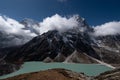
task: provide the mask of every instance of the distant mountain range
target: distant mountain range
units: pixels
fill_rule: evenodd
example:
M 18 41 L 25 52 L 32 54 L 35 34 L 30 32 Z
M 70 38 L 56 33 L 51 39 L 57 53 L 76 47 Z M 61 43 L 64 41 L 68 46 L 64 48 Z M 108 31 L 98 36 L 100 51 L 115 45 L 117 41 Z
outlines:
M 120 63 L 120 36 L 119 34 L 113 35 L 98 36 L 94 36 L 94 31 L 95 33 L 94 27 L 90 27 L 86 22 L 84 19 L 79 16 L 75 16 L 74 19 L 78 22 L 77 27 L 73 27 L 62 32 L 56 29 L 52 30 L 50 30 L 42 34 L 40 32 L 40 23 L 31 19 L 26 19 L 20 22 L 7 18 L 0 17 L 1 18 L 2 18 L 5 25 L 3 26 L 3 25 L 0 21 L 0 27 L 3 27 L 2 28 L 0 31 L 0 54 L 0 58 L 1 64 L 5 65 L 7 63 L 3 63 L 6 62 L 19 64 L 25 61 L 35 61 L 54 62 L 63 62 L 82 63 L 99 63 L 99 61 L 114 65 Z M 4 30 L 4 26 L 5 28 L 8 24 L 8 30 Z M 11 27 L 12 25 L 14 28 L 10 29 Z M 12 31 L 8 31 L 9 29 L 14 31 Z M 17 32 L 15 32 L 14 29 L 16 29 Z M 20 26 L 15 26 L 18 25 Z

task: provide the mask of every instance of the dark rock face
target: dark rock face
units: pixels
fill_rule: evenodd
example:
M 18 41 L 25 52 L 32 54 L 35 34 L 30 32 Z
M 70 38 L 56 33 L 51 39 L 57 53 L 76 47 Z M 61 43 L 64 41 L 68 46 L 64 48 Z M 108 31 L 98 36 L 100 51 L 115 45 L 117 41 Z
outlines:
M 10 51 L 12 54 L 14 52 L 22 46 L 14 46 L 10 47 L 0 48 L 0 60 L 6 57 L 8 53 L 9 55 Z
M 5 64 L 0 64 L 0 76 L 3 75 L 8 74 L 17 70 L 20 68 L 18 65 L 7 63 L 3 63 Z
M 14 46 L 16 47 L 12 47 L 0 48 L 0 76 L 3 75 L 11 73 L 19 69 L 20 68 L 20 64 L 17 64 L 9 63 L 4 60 L 9 53 L 11 52 L 11 53 L 17 50 L 17 48 L 18 50 L 20 46 Z

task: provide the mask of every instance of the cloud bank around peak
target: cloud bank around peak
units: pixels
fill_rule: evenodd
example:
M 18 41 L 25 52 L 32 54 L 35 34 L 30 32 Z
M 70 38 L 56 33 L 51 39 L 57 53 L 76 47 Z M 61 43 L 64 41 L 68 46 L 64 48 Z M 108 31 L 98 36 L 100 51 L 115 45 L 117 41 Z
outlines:
M 73 28 L 74 27 L 78 27 L 78 22 L 75 18 L 74 16 L 67 18 L 68 17 L 63 17 L 57 14 L 54 15 L 50 17 L 45 18 L 42 23 L 41 21 L 40 24 L 40 33 L 42 34 L 50 30 L 56 30 L 60 32 L 64 32 L 68 30 Z
M 13 45 L 14 42 L 14 45 L 20 45 L 25 43 L 32 39 L 34 37 L 38 35 L 40 35 L 51 30 L 56 30 L 60 32 L 64 32 L 68 30 L 73 28 L 74 27 L 78 27 L 78 21 L 77 21 L 75 16 L 77 15 L 75 15 L 70 17 L 63 17 L 57 14 L 54 15 L 50 17 L 46 17 L 45 20 L 44 18 L 42 22 L 38 22 L 34 24 L 31 24 L 31 21 L 28 20 L 26 24 L 26 22 L 23 22 L 21 23 L 13 19 L 8 17 L 0 16 L 0 36 L 2 32 L 2 36 L 4 40 L 5 38 L 7 42 L 4 41 L 0 42 L 1 45 L 1 43 L 3 44 L 4 42 L 4 45 Z
M 96 36 L 100 36 L 113 35 L 120 34 L 120 21 L 114 21 L 110 22 L 100 25 L 94 27 L 94 32 L 95 30 L 94 35 Z
M 29 19 L 27 23 L 21 23 L 11 18 L 7 17 L 0 16 L 0 32 L 3 32 L 7 34 L 12 34 L 21 35 L 25 36 L 23 35 L 36 36 L 39 35 L 35 33 L 37 33 L 42 34 L 48 31 L 52 30 L 56 30 L 60 32 L 64 32 L 65 31 L 73 28 L 74 27 L 78 27 L 78 22 L 75 16 L 77 15 L 74 15 L 70 17 L 65 17 L 64 15 L 64 17 L 57 14 L 53 15 L 54 16 L 44 18 L 42 22 L 34 23 L 36 24 L 31 24 L 31 22 L 29 22 Z

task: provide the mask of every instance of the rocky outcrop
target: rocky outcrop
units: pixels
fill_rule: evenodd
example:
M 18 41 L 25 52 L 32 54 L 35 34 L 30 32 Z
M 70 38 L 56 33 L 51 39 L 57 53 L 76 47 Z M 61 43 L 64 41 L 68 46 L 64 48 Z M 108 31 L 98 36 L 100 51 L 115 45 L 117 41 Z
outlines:
M 81 53 L 77 51 L 74 51 L 71 55 L 66 58 L 65 62 L 72 63 L 98 63 L 98 62 L 94 60 L 84 53 L 81 52 Z
M 66 58 L 63 54 L 59 53 L 54 59 L 55 62 L 64 62 Z
M 48 57 L 44 59 L 43 62 L 48 63 L 53 62 L 53 60 L 49 57 Z
M 109 71 L 102 73 L 96 77 L 95 76 L 95 80 L 120 80 L 120 68 L 116 69 L 111 71 Z

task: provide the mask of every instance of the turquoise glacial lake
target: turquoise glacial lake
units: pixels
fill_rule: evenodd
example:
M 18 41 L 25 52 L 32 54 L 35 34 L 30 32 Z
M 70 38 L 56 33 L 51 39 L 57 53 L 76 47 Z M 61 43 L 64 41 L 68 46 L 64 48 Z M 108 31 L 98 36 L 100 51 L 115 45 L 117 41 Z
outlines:
M 0 76 L 0 79 L 2 79 L 15 76 L 21 74 L 26 73 L 39 71 L 44 70 L 55 68 L 63 68 L 71 70 L 76 72 L 80 72 L 84 73 L 89 76 L 94 76 L 98 75 L 103 72 L 110 70 L 112 70 L 112 69 L 104 65 L 98 64 L 80 64 L 76 63 L 78 64 L 74 63 L 50 63 L 36 62 L 26 62 L 22 65 L 21 69 L 18 70 L 18 71 L 8 74 L 9 75 Z

